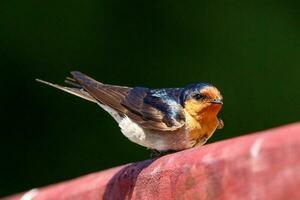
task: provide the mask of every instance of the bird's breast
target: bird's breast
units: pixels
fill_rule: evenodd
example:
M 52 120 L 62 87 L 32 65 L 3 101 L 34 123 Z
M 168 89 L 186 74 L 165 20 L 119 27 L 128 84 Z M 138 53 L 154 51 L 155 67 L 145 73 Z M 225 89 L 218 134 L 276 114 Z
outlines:
M 196 145 L 202 143 L 200 144 L 204 144 L 211 136 L 216 129 L 218 124 L 218 120 L 215 114 L 211 113 L 202 113 L 202 116 L 198 116 L 196 117 L 191 115 L 187 112 L 185 112 L 187 132 L 188 132 L 188 140 L 190 140 L 192 144 Z

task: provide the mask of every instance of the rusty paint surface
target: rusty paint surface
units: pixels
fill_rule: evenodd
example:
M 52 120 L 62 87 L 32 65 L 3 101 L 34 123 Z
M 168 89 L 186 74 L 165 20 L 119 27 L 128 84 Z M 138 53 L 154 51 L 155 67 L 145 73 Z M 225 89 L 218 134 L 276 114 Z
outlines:
M 127 165 L 91 174 L 61 183 L 52 185 L 32 191 L 5 198 L 7 200 L 27 200 L 31 199 L 38 200 L 50 200 L 54 199 L 58 200 L 69 199 L 101 200 L 156 199 L 218 200 L 227 199 L 233 200 L 238 199 L 270 199 L 274 200 L 289 199 L 300 199 L 300 123 L 290 125 L 224 141 L 207 145 L 165 156 L 160 158 Z

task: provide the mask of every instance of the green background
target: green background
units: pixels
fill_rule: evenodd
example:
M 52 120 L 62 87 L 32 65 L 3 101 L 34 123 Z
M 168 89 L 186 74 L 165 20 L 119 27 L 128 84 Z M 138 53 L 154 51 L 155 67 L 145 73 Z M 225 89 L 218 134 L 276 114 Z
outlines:
M 122 135 L 113 119 L 96 105 L 35 82 L 36 77 L 60 84 L 71 70 L 79 70 L 105 83 L 133 86 L 160 87 L 180 87 L 193 82 L 209 82 L 215 84 L 221 91 L 224 97 L 224 106 L 220 114 L 225 123 L 224 129 L 216 132 L 211 142 L 233 137 L 297 121 L 300 117 L 300 86 L 299 82 L 300 66 L 300 1 L 267 1 L 263 0 L 245 1 L 148 1 L 88 0 L 84 1 L 68 0 L 37 1 L 3 0 L 0 4 L 0 46 L 1 88 L 0 191 L 1 196 L 61 181 L 92 172 L 119 165 L 149 158 L 150 152 L 144 148 L 130 142 Z

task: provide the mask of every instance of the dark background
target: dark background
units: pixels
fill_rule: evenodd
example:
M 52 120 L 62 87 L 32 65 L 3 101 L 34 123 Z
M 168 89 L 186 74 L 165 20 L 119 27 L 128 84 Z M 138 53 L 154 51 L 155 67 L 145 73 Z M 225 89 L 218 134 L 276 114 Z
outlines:
M 266 1 L 262 0 L 246 1 L 165 1 L 154 1 L 74 0 L 45 1 L 29 0 L 5 0 L 0 2 L 0 46 L 1 88 L 0 189 L 1 196 L 65 180 L 96 171 L 130 162 L 147 159 L 151 153 L 144 148 L 130 142 L 122 135 L 113 119 L 96 105 L 35 82 L 34 78 L 41 78 L 60 84 L 71 70 L 79 70 L 105 83 L 133 86 L 160 87 L 180 87 L 193 82 L 212 82 L 222 91 L 225 103 L 220 115 L 226 124 L 223 130 L 218 130 L 210 141 L 212 142 L 297 121 L 300 117 L 300 87 L 299 83 L 300 65 L 300 8 L 299 1 Z

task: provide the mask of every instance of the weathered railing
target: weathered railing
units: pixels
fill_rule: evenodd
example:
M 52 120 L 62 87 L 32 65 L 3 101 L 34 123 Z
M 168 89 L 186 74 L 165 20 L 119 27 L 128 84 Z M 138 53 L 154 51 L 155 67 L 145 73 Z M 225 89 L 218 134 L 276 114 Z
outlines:
M 91 174 L 68 181 L 36 189 L 20 194 L 5 198 L 7 200 L 27 200 L 31 199 L 38 200 L 52 200 L 73 199 L 96 200 L 155 199 L 185 199 L 189 200 L 198 199 L 214 199 L 245 200 L 249 199 L 284 200 L 295 200 L 300 199 L 300 123 L 282 127 L 219 142 L 188 150 L 168 155 L 155 159 L 131 164 Z

